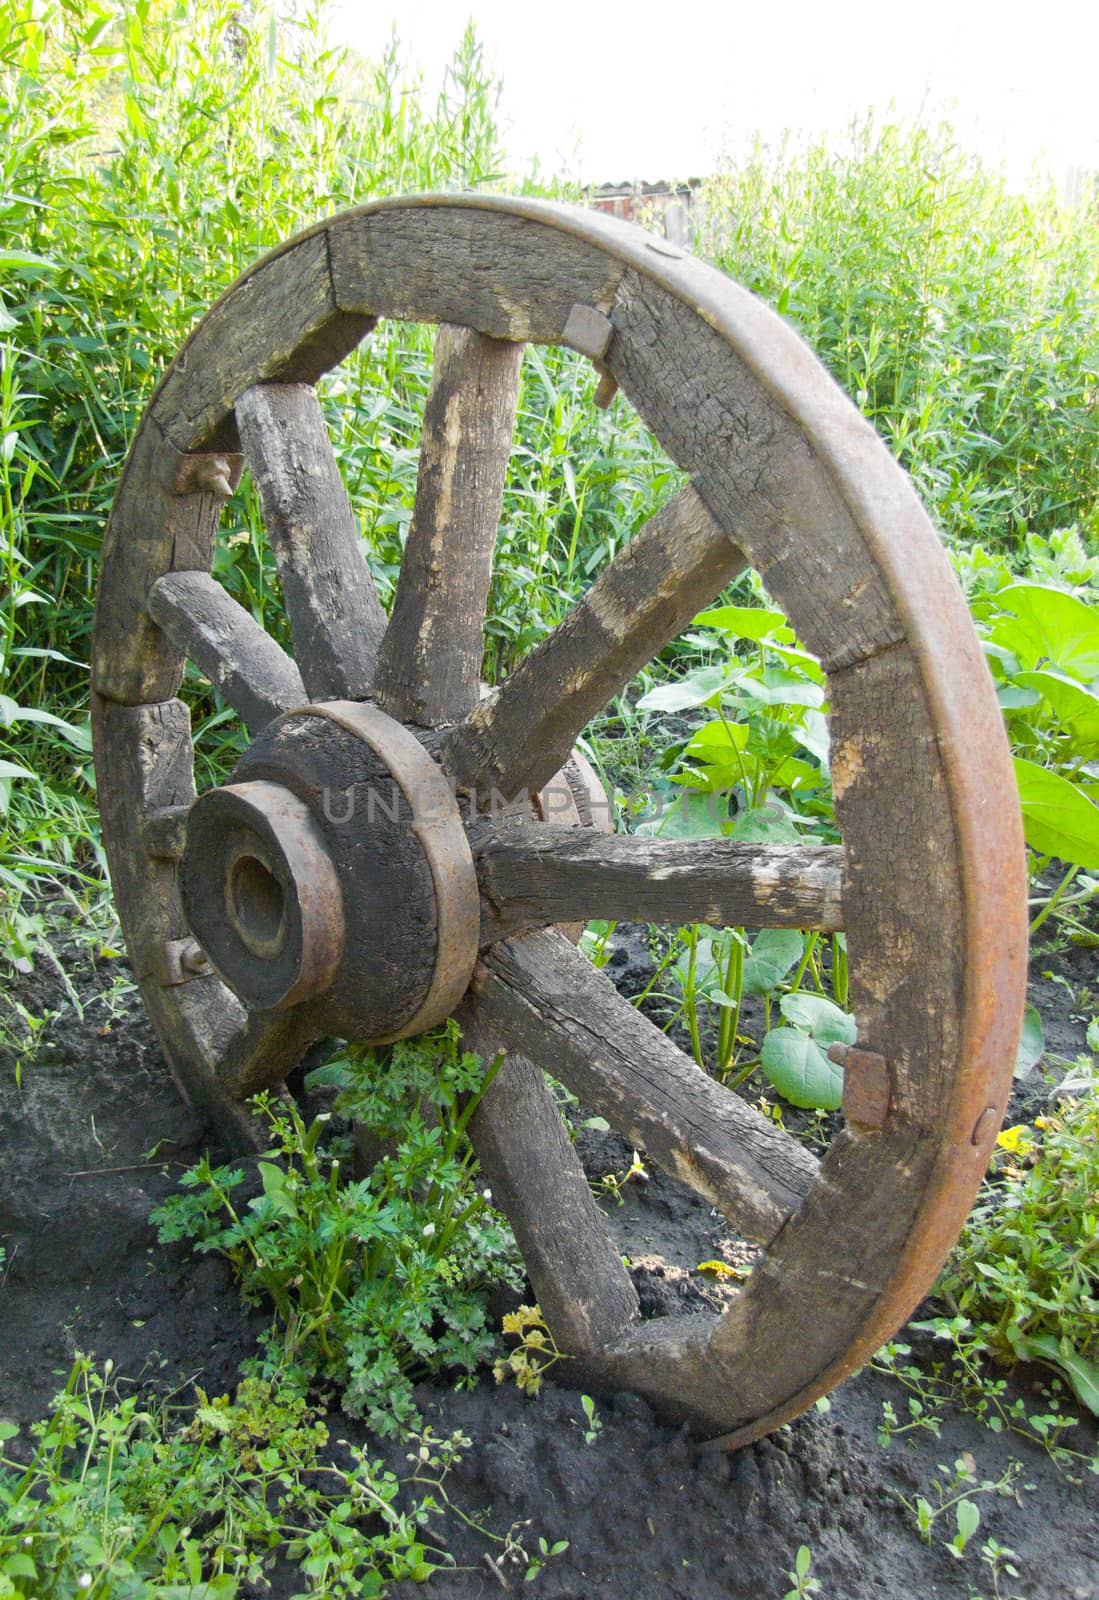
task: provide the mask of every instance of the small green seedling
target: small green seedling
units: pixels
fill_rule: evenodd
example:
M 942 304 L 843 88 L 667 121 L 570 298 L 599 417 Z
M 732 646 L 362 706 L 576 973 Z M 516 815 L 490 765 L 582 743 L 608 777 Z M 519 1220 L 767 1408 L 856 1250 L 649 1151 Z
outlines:
M 580 1398 L 587 1423 L 584 1433 L 585 1442 L 590 1445 L 596 1440 L 603 1429 L 603 1422 L 597 1412 L 594 1400 L 588 1394 L 582 1394 Z
M 809 1547 L 803 1544 L 798 1550 L 795 1559 L 794 1570 L 787 1575 L 793 1586 L 784 1596 L 784 1600 L 805 1600 L 806 1597 L 818 1594 L 821 1590 L 820 1580 L 811 1575 L 812 1554 Z
M 537 1552 L 529 1555 L 527 1569 L 525 1573 L 525 1581 L 529 1582 L 535 1579 L 545 1566 L 548 1560 L 562 1553 L 569 1548 L 569 1540 L 557 1540 L 552 1545 L 543 1537 L 539 1535 Z

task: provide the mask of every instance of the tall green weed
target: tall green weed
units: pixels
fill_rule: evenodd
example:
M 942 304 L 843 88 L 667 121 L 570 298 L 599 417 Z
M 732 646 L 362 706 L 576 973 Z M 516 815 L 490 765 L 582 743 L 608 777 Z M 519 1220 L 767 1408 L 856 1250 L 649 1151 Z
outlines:
M 1094 206 L 1065 211 L 1051 187 L 1014 194 L 1000 175 L 960 148 L 949 126 L 902 125 L 868 120 L 853 125 L 845 139 L 769 149 L 761 145 L 706 187 L 701 246 L 719 265 L 790 318 L 905 465 L 945 535 L 955 541 L 979 540 L 1023 557 L 1026 532 L 1044 535 L 1077 522 L 1089 536 L 1099 535 L 1099 245 Z

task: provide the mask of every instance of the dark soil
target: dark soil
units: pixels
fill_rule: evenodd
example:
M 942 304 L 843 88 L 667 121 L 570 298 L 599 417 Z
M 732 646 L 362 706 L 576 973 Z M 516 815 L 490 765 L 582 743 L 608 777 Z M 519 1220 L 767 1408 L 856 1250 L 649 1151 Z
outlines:
M 989 1431 L 970 1415 L 943 1410 L 941 1438 L 919 1428 L 883 1447 L 878 1436 L 884 1401 L 906 1412 L 906 1395 L 894 1378 L 868 1368 L 833 1393 L 830 1405 L 732 1457 L 707 1452 L 666 1426 L 633 1394 L 598 1403 L 600 1430 L 590 1443 L 579 1395 L 548 1380 L 536 1401 L 485 1380 L 470 1393 L 425 1386 L 418 1393 L 424 1416 L 440 1434 L 461 1429 L 472 1441 L 447 1484 L 460 1509 L 535 1552 L 539 1538 L 569 1541 L 528 1586 L 524 1562 L 490 1566 L 502 1548 L 450 1515 L 436 1533 L 463 1570 L 435 1575 L 427 1592 L 454 1600 L 527 1592 L 554 1600 L 781 1600 L 799 1544 L 809 1545 L 821 1600 L 983 1596 L 1030 1600 L 1099 1600 L 1099 1478 L 1065 1473 L 1036 1443 Z M 8 1255 L 0 1286 L 0 1415 L 24 1423 L 43 1415 L 78 1351 L 113 1360 L 115 1375 L 168 1392 L 199 1383 L 210 1395 L 230 1391 L 265 1319 L 243 1310 L 225 1263 L 158 1246 L 146 1218 L 208 1142 L 208 1129 L 177 1097 L 122 962 L 90 959 L 75 946 L 64 958 L 69 985 L 46 962 L 9 980 L 0 1068 L 0 1240 Z M 657 1172 L 630 1180 L 606 1207 L 649 1310 L 703 1308 L 718 1293 L 697 1263 L 739 1251 L 709 1208 Z M 1071 951 L 1036 956 L 1033 977 L 1050 1049 L 1070 1060 L 1081 1048 L 1095 953 Z M 945 1515 L 927 1546 L 903 1500 L 939 1502 L 933 1482 L 946 1483 L 963 1456 L 981 1480 L 1012 1482 L 1006 1494 L 980 1494 L 981 1528 L 960 1561 L 943 1547 L 955 1528 Z M 584 1128 L 579 1144 L 591 1177 L 626 1173 L 633 1154 L 611 1135 Z M 633 930 L 623 929 L 609 969 L 627 993 L 639 989 L 648 952 Z M 1016 1552 L 1019 1578 L 1000 1577 L 998 1591 L 979 1548 L 989 1536 Z M 1037 1072 L 1021 1091 L 1016 1109 L 1027 1116 L 1051 1093 L 1048 1079 Z M 333 1442 L 365 1439 L 361 1424 L 339 1415 L 328 1418 Z M 1089 1422 L 1066 1443 L 1094 1456 L 1097 1432 Z M 271 1593 L 288 1596 L 302 1583 L 276 1567 Z M 32 1044 L 15 1002 L 42 1023 Z M 1039 1374 L 1027 1402 L 1045 1409 Z M 403 1450 L 389 1450 L 395 1469 L 404 1470 Z M 28 1041 L 16 1087 L 19 1040 Z M 398 1600 L 424 1591 L 399 1584 Z

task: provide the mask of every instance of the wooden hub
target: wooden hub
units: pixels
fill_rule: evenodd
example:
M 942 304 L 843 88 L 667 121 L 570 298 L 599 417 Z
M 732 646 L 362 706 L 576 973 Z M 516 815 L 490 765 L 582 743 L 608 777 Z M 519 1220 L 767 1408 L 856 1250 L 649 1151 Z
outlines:
M 214 967 L 247 1005 L 261 1009 L 279 1009 L 324 992 L 336 976 L 346 944 L 344 906 L 337 869 L 323 834 L 306 805 L 288 789 L 273 782 L 244 782 L 209 791 L 194 807 L 188 820 L 187 845 L 180 863 L 180 889 L 187 920 Z
M 476 1154 L 522 1250 L 535 1295 L 577 1382 L 635 1388 L 700 1434 L 737 1446 L 787 1421 L 868 1358 L 925 1293 L 973 1201 L 1007 1101 L 1025 992 L 1026 908 L 1022 834 L 1003 722 L 966 606 L 934 531 L 889 452 L 787 325 L 721 274 L 642 232 L 582 210 L 507 197 L 445 195 L 378 203 L 329 219 L 266 256 L 218 301 L 161 380 L 134 442 L 107 526 L 93 652 L 93 721 L 104 839 L 134 972 L 178 1082 L 244 1143 L 252 1131 L 246 1096 L 279 1084 L 319 1034 L 389 1039 L 456 1015 L 469 1049 L 504 1062 L 469 1123 Z M 843 844 L 773 846 L 598 834 L 590 790 L 571 754 L 586 725 L 744 568 L 753 567 L 826 675 L 835 817 Z M 844 1123 L 820 1157 L 701 1070 L 580 956 L 559 929 L 592 918 L 845 931 L 857 1044 L 845 1054 Z M 486 612 L 526 342 L 565 346 L 599 370 L 598 403 L 632 404 L 683 477 L 681 487 L 627 541 L 565 617 L 489 694 L 481 695 Z M 756 1264 L 724 1315 L 642 1320 L 635 1291 L 588 1187 L 543 1071 L 760 1245 Z M 435 324 L 434 377 L 424 411 L 414 508 L 389 617 L 382 609 L 313 385 L 384 318 Z M 220 514 L 246 466 L 259 494 L 289 621 L 293 658 L 211 576 Z M 196 798 L 188 707 L 177 697 L 188 658 L 239 716 L 252 742 L 226 787 Z
M 311 705 L 270 722 L 237 765 L 230 785 L 204 793 L 190 813 L 178 877 L 188 923 L 226 984 L 251 1008 L 280 1009 L 323 996 L 326 1025 L 341 1036 L 375 1042 L 421 1031 L 448 1016 L 468 987 L 478 950 L 479 898 L 472 854 L 459 808 L 437 764 L 410 730 L 370 705 L 338 701 Z

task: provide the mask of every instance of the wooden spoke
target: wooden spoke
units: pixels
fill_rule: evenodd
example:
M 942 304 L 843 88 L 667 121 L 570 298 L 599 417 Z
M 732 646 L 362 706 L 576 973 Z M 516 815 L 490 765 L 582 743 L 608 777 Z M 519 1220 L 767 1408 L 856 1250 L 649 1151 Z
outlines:
M 512 798 L 524 789 L 535 792 L 561 767 L 586 723 L 747 564 L 743 555 L 713 520 L 690 483 L 659 511 L 615 558 L 566 617 L 517 667 L 500 690 L 485 699 L 446 741 L 442 760 L 461 790 Z
M 155 582 L 146 601 L 149 614 L 205 675 L 241 717 L 250 733 L 255 733 L 282 712 L 304 703 L 307 698 L 297 666 L 265 631 L 207 572 L 194 571 L 169 574 Z
M 540 1070 L 520 1054 L 511 1051 L 497 1072 L 470 1122 L 470 1136 L 493 1197 L 510 1220 L 540 1306 L 561 1348 L 574 1357 L 596 1354 L 601 1345 L 622 1335 L 639 1314 L 634 1287 L 610 1238 L 578 1158 Z M 464 1043 L 490 1063 L 494 1053 L 491 1024 L 486 1027 L 474 1002 L 459 1013 Z
M 225 1092 L 238 1101 L 281 1084 L 321 1032 L 314 1008 L 303 1005 L 281 1011 L 257 1011 L 248 1013 L 247 1019 L 224 1052 L 218 1071 L 219 1081 Z
M 769 1243 L 798 1208 L 812 1185 L 818 1164 L 803 1146 L 705 1073 L 632 1006 L 557 931 L 549 930 L 494 946 L 474 979 L 480 1028 L 493 1044 L 516 1048 L 553 1072 L 589 1109 L 600 1114 L 670 1174 L 682 1180 L 716 1206 L 747 1236 Z
M 725 926 L 780 927 L 834 931 L 842 928 L 843 852 L 838 846 L 767 846 L 720 840 L 673 840 L 603 835 L 582 829 L 546 827 L 501 829 L 489 835 L 475 852 L 479 880 L 493 939 L 522 929 L 599 918 Z
M 299 669 L 310 698 L 364 698 L 371 693 L 378 645 L 385 627 L 385 618 L 365 558 L 361 536 L 336 463 L 315 391 L 307 384 L 259 384 L 245 391 L 236 402 L 236 418 L 246 458 L 260 493 L 267 529 L 276 557 Z
M 425 410 L 416 498 L 389 625 L 381 647 L 375 693 L 380 708 L 400 720 L 430 727 L 465 716 L 478 704 L 483 650 L 483 627 L 506 468 L 518 399 L 522 345 L 493 339 L 466 329 L 443 324 L 436 335 L 432 391 Z

